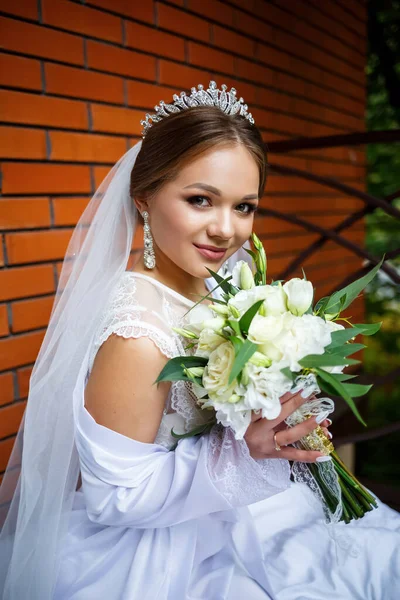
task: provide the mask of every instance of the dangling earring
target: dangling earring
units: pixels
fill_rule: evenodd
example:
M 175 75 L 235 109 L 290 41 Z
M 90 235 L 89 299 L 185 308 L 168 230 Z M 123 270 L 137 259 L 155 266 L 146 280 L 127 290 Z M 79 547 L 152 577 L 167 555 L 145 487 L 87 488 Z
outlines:
M 145 267 L 149 269 L 153 269 L 156 265 L 155 256 L 153 245 L 153 240 L 148 220 L 149 216 L 148 212 L 144 211 L 142 214 L 144 221 L 144 263 Z

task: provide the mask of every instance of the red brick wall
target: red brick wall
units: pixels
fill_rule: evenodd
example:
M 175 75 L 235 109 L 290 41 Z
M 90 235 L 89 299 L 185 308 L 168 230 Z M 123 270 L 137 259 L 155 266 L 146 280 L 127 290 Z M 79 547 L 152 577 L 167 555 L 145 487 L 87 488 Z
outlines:
M 67 0 L 2 0 L 0 7 L 0 151 L 1 156 L 0 245 L 0 473 L 4 470 L 25 404 L 31 369 L 43 338 L 51 308 L 61 262 L 73 227 L 87 202 L 110 167 L 140 137 L 140 119 L 160 101 L 200 83 L 208 85 L 209 79 L 235 86 L 248 104 L 267 141 L 297 137 L 337 134 L 364 129 L 365 87 L 366 8 L 364 0 L 275 0 L 177 0 L 171 1 L 94 0 L 83 2 Z M 264 205 L 293 213 L 330 228 L 362 204 L 299 178 L 270 176 Z M 270 161 L 332 176 L 364 190 L 365 154 L 357 149 L 331 149 L 270 156 Z M 257 222 L 257 231 L 264 235 L 272 277 L 316 236 L 271 217 Z M 316 283 L 319 296 L 359 265 L 361 260 L 331 243 L 305 264 L 307 276 Z M 346 234 L 348 238 L 362 243 L 364 234 L 362 222 Z M 363 313 L 361 303 L 353 314 Z

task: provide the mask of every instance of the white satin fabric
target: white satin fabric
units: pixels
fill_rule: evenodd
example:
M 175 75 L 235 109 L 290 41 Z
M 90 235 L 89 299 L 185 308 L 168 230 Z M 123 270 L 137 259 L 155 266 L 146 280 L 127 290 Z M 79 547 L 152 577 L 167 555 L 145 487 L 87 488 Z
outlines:
M 168 433 L 172 425 L 186 429 L 204 416 L 195 405 L 187 387 L 171 391 L 155 444 L 140 443 L 98 424 L 84 407 L 84 388 L 97 350 L 111 332 L 128 337 L 149 336 L 165 355 L 170 357 L 182 351 L 179 338 L 170 331 L 171 322 L 182 324 L 183 315 L 192 303 L 175 292 L 143 275 L 125 272 L 82 367 L 74 395 L 75 441 L 81 468 L 82 486 L 76 493 L 62 553 L 61 565 L 54 600 L 88 600 L 102 598 L 109 600 L 309 600 L 331 598 L 343 600 L 396 600 L 400 586 L 400 515 L 379 502 L 378 509 L 351 525 L 338 524 L 336 544 L 328 534 L 321 508 L 304 484 L 290 484 L 288 461 L 274 459 L 257 461 L 250 457 L 245 441 L 237 442 L 229 429 L 215 428 L 209 435 L 181 440 L 174 451 L 169 451 Z

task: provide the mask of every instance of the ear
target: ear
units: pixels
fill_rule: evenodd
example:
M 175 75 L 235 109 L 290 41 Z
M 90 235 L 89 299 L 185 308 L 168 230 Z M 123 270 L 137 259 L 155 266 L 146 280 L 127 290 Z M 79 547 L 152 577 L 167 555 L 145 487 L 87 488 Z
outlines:
M 133 199 L 136 207 L 140 214 L 144 213 L 143 212 L 143 211 L 148 210 L 148 202 L 145 196 L 135 196 Z

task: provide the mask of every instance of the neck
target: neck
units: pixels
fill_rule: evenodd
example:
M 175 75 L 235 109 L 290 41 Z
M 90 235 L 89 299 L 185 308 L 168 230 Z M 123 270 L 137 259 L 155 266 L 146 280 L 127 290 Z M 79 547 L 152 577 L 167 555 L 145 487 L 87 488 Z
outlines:
M 194 302 L 198 302 L 201 296 L 209 293 L 204 279 L 196 277 L 181 269 L 176 265 L 157 248 L 156 268 L 149 270 L 144 267 L 143 256 L 143 252 L 141 252 L 135 265 L 133 271 L 145 274 L 153 278 L 174 290 L 183 296 Z

